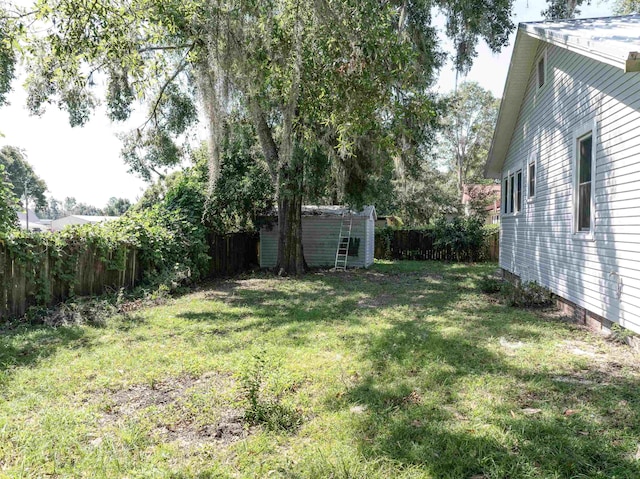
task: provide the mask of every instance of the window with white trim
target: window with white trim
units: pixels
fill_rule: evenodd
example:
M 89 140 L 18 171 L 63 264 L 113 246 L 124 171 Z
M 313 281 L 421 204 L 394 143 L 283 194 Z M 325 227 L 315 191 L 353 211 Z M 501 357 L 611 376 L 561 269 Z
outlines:
M 509 178 L 509 213 L 514 213 L 515 194 L 515 190 L 514 186 L 515 186 L 514 176 L 512 173 Z
M 506 177 L 505 177 L 503 182 L 502 201 L 502 208 L 503 214 L 507 214 L 508 212 L 508 200 L 509 196 L 508 191 L 509 180 L 508 176 Z
M 522 170 L 517 171 L 509 174 L 504 178 L 503 187 L 503 209 L 502 207 L 503 214 L 514 214 L 519 213 L 522 209 L 522 193 L 523 185 Z
M 515 175 L 516 179 L 515 200 L 515 209 L 516 207 L 515 213 L 519 213 L 522 209 L 522 191 L 523 187 L 522 174 L 522 170 L 518 170 Z
M 527 180 L 528 184 L 527 188 L 527 196 L 530 201 L 535 197 L 536 191 L 536 184 L 537 176 L 536 178 L 537 166 L 537 157 L 534 153 L 530 155 L 527 171 Z
M 537 76 L 537 85 L 538 89 L 542 88 L 546 82 L 547 70 L 547 50 L 545 49 L 538 59 L 536 64 Z
M 595 122 L 581 126 L 574 133 L 574 146 L 575 150 L 574 167 L 574 232 L 579 235 L 592 236 L 594 230 L 595 216 L 595 190 L 594 186 L 595 176 L 595 161 L 596 129 Z

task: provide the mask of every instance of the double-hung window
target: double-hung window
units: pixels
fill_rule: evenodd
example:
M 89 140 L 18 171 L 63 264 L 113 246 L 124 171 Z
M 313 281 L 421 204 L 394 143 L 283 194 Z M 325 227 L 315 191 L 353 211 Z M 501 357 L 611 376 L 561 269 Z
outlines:
M 537 167 L 536 162 L 536 155 L 532 154 L 530 157 L 527 170 L 527 179 L 528 183 L 527 196 L 529 200 L 533 200 L 535 196 L 536 192 L 536 171 Z
M 509 178 L 510 177 L 506 176 L 503 181 L 502 202 L 502 208 L 503 214 L 508 214 L 509 210 L 508 208 L 509 188 Z
M 574 201 L 573 215 L 574 219 L 574 233 L 579 237 L 593 238 L 595 218 L 595 159 L 596 127 L 594 122 L 582 126 L 574 132 L 574 146 L 575 150 L 574 167 L 574 191 L 573 195 Z
M 503 181 L 503 214 L 514 214 L 519 213 L 522 209 L 522 195 L 523 185 L 522 170 L 507 174 Z

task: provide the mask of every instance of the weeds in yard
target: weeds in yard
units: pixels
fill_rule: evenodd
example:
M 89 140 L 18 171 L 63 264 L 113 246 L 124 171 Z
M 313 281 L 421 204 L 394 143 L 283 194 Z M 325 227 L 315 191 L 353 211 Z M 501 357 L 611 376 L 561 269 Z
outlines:
M 613 324 L 611 327 L 611 333 L 609 339 L 616 343 L 628 345 L 632 338 L 637 338 L 637 335 L 631 331 L 617 324 Z
M 495 264 L 471 265 L 431 262 L 379 262 L 370 270 L 335 274 L 321 272 L 294 279 L 257 275 L 221 282 L 155 307 L 140 307 L 130 319 L 111 318 L 100 328 L 85 324 L 57 328 L 21 323 L 4 328 L 0 337 L 0 477 L 79 477 L 230 478 L 235 477 L 405 479 L 559 479 L 563 478 L 628 479 L 640 478 L 640 460 L 636 459 L 640 434 L 640 370 L 635 352 L 534 310 L 504 307 L 478 291 L 482 279 L 497 269 Z
M 480 291 L 486 294 L 495 294 L 500 292 L 504 284 L 503 280 L 494 277 L 488 276 L 482 278 L 478 283 L 478 287 Z
M 263 425 L 269 430 L 295 431 L 302 423 L 302 414 L 293 407 L 283 404 L 279 395 L 270 390 L 268 385 L 269 379 L 278 372 L 265 358 L 265 353 L 261 352 L 252 357 L 248 365 L 241 373 L 239 379 L 242 393 L 247 403 L 244 416 L 249 425 Z
M 506 281 L 502 283 L 500 291 L 500 296 L 507 305 L 518 307 L 539 307 L 551 305 L 553 300 L 553 295 L 551 291 L 535 282 L 527 282 L 514 284 Z

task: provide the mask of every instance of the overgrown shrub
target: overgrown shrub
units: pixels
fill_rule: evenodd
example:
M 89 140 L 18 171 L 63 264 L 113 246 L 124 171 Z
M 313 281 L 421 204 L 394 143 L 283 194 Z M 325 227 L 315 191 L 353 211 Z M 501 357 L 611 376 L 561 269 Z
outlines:
M 514 284 L 510 282 L 503 282 L 500 293 L 505 303 L 510 306 L 521 307 L 538 307 L 550 305 L 553 300 L 553 295 L 550 290 L 534 281 Z
M 500 292 L 504 284 L 503 280 L 493 277 L 490 276 L 482 278 L 478 283 L 478 286 L 481 292 L 488 294 L 494 294 Z
M 434 238 L 434 245 L 438 248 L 449 248 L 459 261 L 477 261 L 481 259 L 483 250 L 485 233 L 483 220 L 481 218 L 473 217 L 456 217 L 449 221 L 444 218 L 437 220 L 433 228 Z
M 55 233 L 37 233 L 14 230 L 0 237 L 0 244 L 19 267 L 29 287 L 26 299 L 28 307 L 47 308 L 55 299 L 74 298 L 76 294 L 79 264 L 93 268 L 103 268 L 109 271 L 125 271 L 130 252 L 135 249 L 139 269 L 142 273 L 142 283 L 154 291 L 163 282 L 172 290 L 186 281 L 197 280 L 208 272 L 208 246 L 205 226 L 191 214 L 179 208 L 170 211 L 161 204 L 148 210 L 127 214 L 118 220 L 103 224 L 74 226 Z M 60 312 L 64 316 L 74 316 L 74 311 Z M 84 316 L 92 316 L 86 310 Z M 78 322 L 72 320 L 60 322 Z

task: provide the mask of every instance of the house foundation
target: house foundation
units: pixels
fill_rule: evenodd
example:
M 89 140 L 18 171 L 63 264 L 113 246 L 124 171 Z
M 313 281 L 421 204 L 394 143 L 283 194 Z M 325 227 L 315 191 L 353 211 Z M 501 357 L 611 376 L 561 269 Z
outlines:
M 553 296 L 557 308 L 565 316 L 571 319 L 574 323 L 587 326 L 591 330 L 606 335 L 611 334 L 611 329 L 613 322 L 582 307 L 569 300 L 555 294 Z M 520 277 L 502 268 L 502 278 L 512 284 L 517 285 L 521 283 Z

